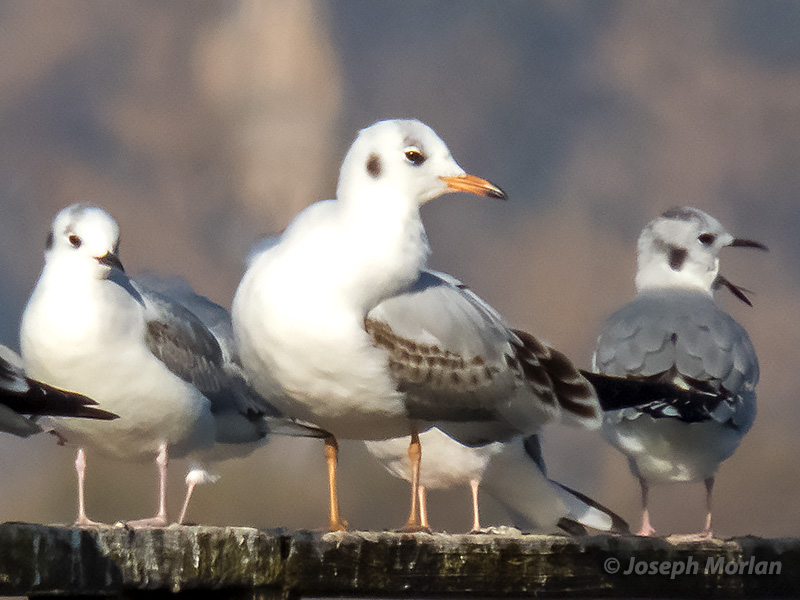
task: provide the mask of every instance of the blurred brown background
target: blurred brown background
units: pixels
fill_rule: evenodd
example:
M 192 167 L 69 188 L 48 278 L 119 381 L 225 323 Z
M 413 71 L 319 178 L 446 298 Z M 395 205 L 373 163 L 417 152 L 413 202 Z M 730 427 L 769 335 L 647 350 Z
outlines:
M 18 320 L 41 267 L 45 235 L 57 210 L 79 200 L 109 209 L 122 228 L 122 258 L 130 274 L 147 269 L 185 276 L 198 291 L 229 307 L 250 244 L 281 230 L 301 207 L 334 193 L 339 163 L 357 130 L 381 118 L 418 117 L 436 129 L 465 169 L 500 184 L 511 196 L 508 204 L 451 195 L 425 206 L 423 215 L 433 250 L 431 266 L 464 279 L 515 326 L 530 330 L 587 367 L 604 316 L 633 296 L 635 238 L 645 223 L 670 206 L 686 203 L 708 210 L 735 234 L 768 243 L 770 255 L 731 250 L 721 257 L 726 277 L 756 292 L 752 310 L 722 292 L 717 301 L 749 330 L 762 363 L 758 419 L 735 456 L 724 464 L 717 479 L 715 529 L 721 535 L 799 536 L 800 367 L 800 35 L 800 4 L 791 1 L 643 2 L 414 1 L 398 3 L 298 0 L 49 2 L 45 0 L 2 0 L 0 12 L 0 342 L 18 348 Z M 316 527 L 325 523 L 324 461 L 319 443 L 277 439 L 246 460 L 219 464 L 220 482 L 198 489 L 189 519 L 210 524 Z M 59 448 L 48 435 L 24 440 L 0 436 L 0 520 L 71 522 L 75 515 L 73 449 Z M 593 496 L 638 525 L 638 489 L 622 457 L 592 434 L 553 426 L 544 437 L 550 475 Z M 385 474 L 356 443 L 345 443 L 341 454 L 343 514 L 355 528 L 397 527 L 405 518 L 407 485 Z M 89 455 L 89 517 L 109 521 L 149 516 L 155 508 L 156 474 L 152 465 L 116 464 Z M 702 485 L 656 488 L 651 508 L 659 531 L 696 531 L 702 523 Z M 463 532 L 471 523 L 467 489 L 430 495 L 433 526 Z M 177 514 L 186 464 L 174 462 L 169 501 Z M 482 520 L 487 524 L 506 518 L 487 496 Z

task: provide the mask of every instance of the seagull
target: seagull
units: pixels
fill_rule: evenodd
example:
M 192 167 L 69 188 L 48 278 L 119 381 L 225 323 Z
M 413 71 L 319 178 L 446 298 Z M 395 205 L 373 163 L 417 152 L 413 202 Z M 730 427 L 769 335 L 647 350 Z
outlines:
M 43 431 L 42 427 L 34 420 L 38 417 L 47 415 L 105 420 L 116 419 L 117 415 L 98 408 L 96 402 L 82 395 L 53 387 L 27 377 L 22 367 L 22 358 L 5 345 L 0 345 L 0 430 L 23 438 Z
M 745 291 L 719 273 L 719 251 L 725 247 L 768 248 L 759 242 L 732 237 L 715 218 L 696 208 L 678 207 L 665 212 L 645 227 L 638 240 L 637 298 L 611 315 L 600 334 L 592 363 L 596 372 L 632 379 L 671 383 L 699 394 L 691 400 L 668 394 L 641 404 L 606 413 L 603 431 L 609 442 L 627 456 L 632 473 L 638 480 L 641 488 L 642 520 L 639 536 L 655 535 L 648 511 L 648 495 L 651 484 L 667 482 L 704 482 L 706 490 L 706 515 L 703 531 L 688 537 L 709 540 L 713 535 L 711 520 L 712 492 L 716 473 L 721 462 L 730 457 L 752 425 L 756 414 L 755 388 L 760 374 L 756 353 L 745 329 L 714 303 L 713 292 L 722 286 L 747 304 L 751 305 Z
M 282 235 L 262 247 L 251 259 L 236 293 L 231 310 L 241 360 L 254 388 L 287 415 L 314 423 L 331 434 L 325 444 L 329 483 L 330 531 L 347 528 L 340 516 L 336 489 L 337 439 L 382 439 L 410 435 L 409 455 L 412 467 L 410 516 L 403 530 L 423 530 L 418 509 L 419 468 L 421 457 L 419 434 L 435 424 L 462 442 L 479 445 L 539 430 L 546 423 L 560 417 L 587 427 L 600 427 L 602 417 L 595 390 L 562 354 L 543 345 L 531 335 L 509 329 L 489 305 L 447 276 L 425 271 L 429 247 L 420 215 L 420 205 L 445 193 L 459 191 L 500 199 L 507 197 L 498 187 L 461 169 L 435 131 L 417 120 L 380 121 L 361 131 L 342 162 L 335 200 L 316 202 L 297 215 Z
M 322 436 L 317 430 L 276 417 L 276 411 L 250 389 L 231 355 L 225 355 L 217 338 L 190 309 L 167 296 L 129 279 L 118 256 L 120 228 L 103 208 L 77 203 L 58 212 L 48 238 L 44 268 L 24 311 L 21 327 L 21 349 L 27 373 L 45 382 L 93 397 L 100 407 L 120 415 L 118 420 L 103 423 L 53 418 L 55 432 L 79 446 L 75 463 L 78 476 L 78 526 L 97 525 L 86 517 L 84 494 L 86 459 L 83 446 L 124 461 L 155 459 L 160 476 L 158 511 L 153 518 L 128 522 L 132 526 L 166 526 L 166 480 L 168 455 L 200 462 L 214 450 L 214 443 L 256 445 L 277 425 L 283 429 L 295 427 L 297 435 Z M 203 471 L 193 471 L 187 479 L 187 494 L 181 521 L 194 485 L 204 480 Z
M 420 441 L 426 450 L 425 468 L 420 471 L 419 501 L 422 525 L 428 527 L 426 489 L 447 489 L 461 485 L 469 485 L 471 494 L 473 513 L 472 533 L 481 533 L 478 494 L 479 486 L 497 500 L 508 512 L 514 526 L 525 531 L 550 531 L 559 528 L 570 534 L 586 534 L 586 526 L 606 532 L 629 533 L 629 528 L 621 517 L 587 497 L 548 478 L 538 436 L 519 436 L 506 442 L 494 442 L 483 446 L 471 447 L 460 443 L 435 427 L 420 434 Z M 368 450 L 393 476 L 411 481 L 411 468 L 405 451 L 409 443 L 408 437 L 364 442 Z

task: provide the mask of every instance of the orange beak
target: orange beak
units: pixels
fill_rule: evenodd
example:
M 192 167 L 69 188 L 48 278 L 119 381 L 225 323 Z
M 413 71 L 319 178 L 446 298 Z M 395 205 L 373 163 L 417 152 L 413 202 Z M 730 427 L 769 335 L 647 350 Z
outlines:
M 457 191 L 471 193 L 497 199 L 506 200 L 507 198 L 506 194 L 498 187 L 486 180 L 469 174 L 461 176 L 445 177 L 440 177 L 446 184 L 450 191 Z

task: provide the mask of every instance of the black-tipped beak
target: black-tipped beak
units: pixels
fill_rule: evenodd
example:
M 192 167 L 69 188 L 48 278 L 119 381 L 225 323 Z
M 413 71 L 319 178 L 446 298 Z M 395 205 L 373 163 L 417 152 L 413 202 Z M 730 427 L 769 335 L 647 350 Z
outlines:
M 502 200 L 506 200 L 507 196 L 503 190 L 486 180 L 470 174 L 460 176 L 444 177 L 440 177 L 446 184 L 449 190 L 465 192 Z
M 761 243 L 756 241 L 736 238 L 731 243 L 727 245 L 731 247 L 753 248 L 765 251 L 768 251 L 768 247 Z
M 115 268 L 124 273 L 125 271 L 123 266 L 120 260 L 117 255 L 111 252 L 108 252 L 102 256 L 95 258 L 99 263 L 110 267 Z

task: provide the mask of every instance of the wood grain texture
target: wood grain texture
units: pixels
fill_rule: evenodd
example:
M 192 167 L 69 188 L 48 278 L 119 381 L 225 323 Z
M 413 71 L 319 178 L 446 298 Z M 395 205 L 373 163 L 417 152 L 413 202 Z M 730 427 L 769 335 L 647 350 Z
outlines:
M 0 595 L 74 596 L 83 595 L 120 597 L 134 594 L 212 591 L 220 598 L 297 598 L 311 596 L 386 597 L 562 597 L 566 596 L 595 597 L 792 597 L 800 587 L 800 540 L 747 537 L 699 542 L 677 542 L 661 538 L 590 536 L 579 538 L 520 534 L 513 530 L 507 535 L 400 534 L 388 532 L 356 532 L 334 533 L 189 526 L 134 530 L 123 527 L 88 529 L 20 523 L 0 524 Z M 697 573 L 624 575 L 632 559 L 648 563 L 698 563 Z M 754 559 L 766 565 L 780 562 L 780 573 L 766 574 L 748 573 L 749 565 L 736 572 L 705 573 L 708 560 L 724 566 Z M 608 573 L 608 559 L 619 560 L 620 572 Z

